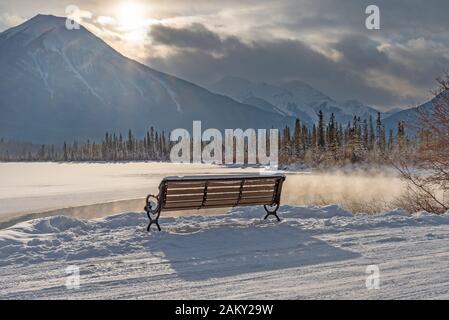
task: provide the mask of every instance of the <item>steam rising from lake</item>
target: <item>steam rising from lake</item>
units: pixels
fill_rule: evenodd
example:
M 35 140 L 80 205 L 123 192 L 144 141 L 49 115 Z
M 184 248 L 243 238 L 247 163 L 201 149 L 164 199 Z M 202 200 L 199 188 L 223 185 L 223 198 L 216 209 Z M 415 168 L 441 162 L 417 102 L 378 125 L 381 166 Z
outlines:
M 290 174 L 287 178 L 282 196 L 282 203 L 301 205 L 318 205 L 337 204 L 353 212 L 364 212 L 371 213 L 378 212 L 393 208 L 393 201 L 404 192 L 405 184 L 395 175 L 391 173 L 384 173 L 377 171 L 358 171 L 347 173 L 348 172 L 336 171 L 338 172 L 308 173 Z

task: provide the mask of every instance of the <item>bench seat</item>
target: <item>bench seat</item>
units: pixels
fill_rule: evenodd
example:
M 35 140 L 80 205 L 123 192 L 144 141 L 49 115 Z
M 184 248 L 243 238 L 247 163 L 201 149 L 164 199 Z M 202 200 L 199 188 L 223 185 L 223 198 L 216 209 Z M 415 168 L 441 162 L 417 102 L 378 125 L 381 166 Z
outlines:
M 149 194 L 146 199 L 145 210 L 150 221 L 147 230 L 149 231 L 153 222 L 161 231 L 158 221 L 160 215 L 162 211 L 173 211 L 244 206 L 263 205 L 267 213 L 265 219 L 270 215 L 274 215 L 279 220 L 277 213 L 280 203 L 282 185 L 285 180 L 285 176 L 280 174 L 272 175 L 246 175 L 221 175 L 175 176 L 167 177 L 162 180 L 159 186 L 159 193 L 156 195 Z

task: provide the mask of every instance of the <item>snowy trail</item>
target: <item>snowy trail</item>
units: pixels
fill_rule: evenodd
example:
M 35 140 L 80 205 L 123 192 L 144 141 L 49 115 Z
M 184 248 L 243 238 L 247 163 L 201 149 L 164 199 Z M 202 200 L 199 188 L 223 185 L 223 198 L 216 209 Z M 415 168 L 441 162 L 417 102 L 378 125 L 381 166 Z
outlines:
M 255 299 L 314 299 L 318 298 L 337 299 L 391 299 L 449 298 L 449 276 L 446 271 L 449 267 L 449 215 L 439 216 L 421 214 L 411 217 L 398 210 L 379 216 L 360 215 L 354 216 L 336 206 L 318 207 L 282 206 L 281 211 L 282 223 L 261 220 L 264 211 L 260 207 L 236 208 L 226 215 L 214 216 L 168 217 L 161 220 L 163 231 L 147 234 L 144 230 L 147 222 L 143 213 L 127 213 L 94 220 L 79 220 L 69 217 L 50 217 L 24 222 L 0 232 L 0 299 L 27 298 L 75 299 L 79 298 L 134 299 L 197 299 L 201 298 L 220 299 L 250 298 Z M 65 286 L 66 277 L 65 268 L 73 264 L 80 268 L 81 281 L 80 290 L 68 290 Z M 366 266 L 375 264 L 380 267 L 380 290 L 366 290 Z

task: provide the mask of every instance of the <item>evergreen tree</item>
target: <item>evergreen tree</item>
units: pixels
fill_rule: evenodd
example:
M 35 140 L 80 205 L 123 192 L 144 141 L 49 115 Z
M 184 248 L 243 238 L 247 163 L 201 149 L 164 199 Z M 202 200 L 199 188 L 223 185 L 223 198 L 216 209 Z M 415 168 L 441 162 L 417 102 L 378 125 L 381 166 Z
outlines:
M 372 116 L 370 114 L 369 119 L 368 136 L 368 148 L 369 150 L 373 150 L 374 149 L 375 141 L 375 134 L 374 129 Z
M 383 138 L 384 136 L 382 128 L 382 126 L 381 115 L 379 111 L 378 114 L 376 122 L 376 146 L 377 150 L 382 151 L 383 151 L 384 146 L 382 142 L 383 142 L 384 138 Z
M 63 149 L 63 161 L 68 161 L 68 154 L 67 145 L 65 141 L 64 140 Z
M 328 128 L 328 146 L 334 160 L 337 160 L 337 150 L 338 146 L 337 135 L 338 135 L 336 126 L 335 117 L 334 113 L 332 113 L 329 121 Z
M 402 121 L 398 123 L 397 140 L 398 147 L 401 151 L 404 147 L 405 139 L 405 129 L 404 124 Z
M 323 112 L 320 110 L 318 114 L 318 145 L 320 149 L 324 150 L 325 148 L 325 136 L 324 121 Z
M 294 133 L 294 143 L 295 157 L 298 158 L 300 157 L 302 149 L 301 144 L 302 146 L 302 139 L 301 124 L 300 119 L 297 118 L 295 122 Z

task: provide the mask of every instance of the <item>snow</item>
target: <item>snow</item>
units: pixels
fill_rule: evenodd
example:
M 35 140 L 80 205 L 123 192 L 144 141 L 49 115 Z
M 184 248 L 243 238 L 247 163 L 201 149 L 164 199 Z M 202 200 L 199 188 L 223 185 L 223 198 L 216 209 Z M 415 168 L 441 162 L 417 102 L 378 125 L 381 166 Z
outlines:
M 99 95 L 96 91 L 83 76 L 77 69 L 73 64 L 71 60 L 68 58 L 64 48 L 55 50 L 60 54 L 60 55 L 65 64 L 78 80 L 87 88 L 90 93 L 98 99 L 101 103 L 105 103 L 104 99 Z
M 263 209 L 259 207 L 233 208 L 227 215 L 175 217 L 161 217 L 162 232 L 146 232 L 147 217 L 141 212 L 126 213 L 99 219 L 85 220 L 62 216 L 48 217 L 23 222 L 0 232 L 0 298 L 64 299 L 68 298 L 191 299 L 205 298 L 214 299 L 290 299 L 339 298 L 388 299 L 449 298 L 449 276 L 445 271 L 449 266 L 449 214 L 437 216 L 426 213 L 411 216 L 398 209 L 378 216 L 366 215 L 353 215 L 337 206 L 314 207 L 310 206 L 284 206 L 280 208 L 281 222 L 263 220 Z M 365 285 L 367 277 L 366 268 L 370 265 L 377 265 L 380 270 L 380 289 L 368 290 Z M 70 290 L 65 287 L 67 266 L 77 266 L 80 270 L 80 289 Z
M 235 298 L 272 299 L 359 298 L 366 299 L 449 298 L 449 275 L 441 271 L 449 268 L 449 213 L 439 216 L 423 212 L 412 216 L 401 209 L 389 210 L 380 215 L 352 214 L 336 205 L 320 206 L 297 205 L 309 198 L 326 196 L 336 202 L 352 197 L 365 199 L 398 194 L 400 190 L 399 181 L 384 170 L 384 174 L 352 172 L 349 168 L 334 173 L 314 172 L 288 172 L 280 209 L 281 222 L 262 219 L 265 212 L 261 206 L 223 210 L 227 214 L 219 214 L 211 210 L 203 210 L 178 216 L 163 212 L 160 222 L 163 231 L 146 233 L 147 217 L 142 211 L 143 198 L 150 192 L 155 192 L 162 178 L 169 175 L 244 173 L 254 170 L 195 164 L 145 163 L 0 163 L 0 222 L 9 220 L 8 228 L 0 229 L 0 299 L 29 298 L 36 299 L 101 298 L 160 299 L 189 298 L 230 299 Z M 368 265 L 377 265 L 380 270 L 380 290 L 368 290 L 365 285 Z M 65 288 L 68 266 L 80 267 L 81 282 L 78 291 Z M 28 215 L 49 208 L 53 210 L 52 214 Z M 67 206 L 74 206 L 83 214 L 67 212 Z
M 61 26 L 61 21 L 64 22 L 63 18 L 57 18 L 53 16 L 47 16 L 39 14 L 27 21 L 15 27 L 9 29 L 3 32 L 2 35 L 6 35 L 7 38 L 10 38 L 20 33 L 24 33 L 30 37 L 27 41 L 27 44 L 38 37 L 45 33 L 49 32 Z
M 50 99 L 53 99 L 54 95 L 54 93 L 53 89 L 49 86 L 48 79 L 48 69 L 45 65 L 43 66 L 40 62 L 38 57 L 35 52 L 34 52 L 29 51 L 28 54 L 31 58 L 31 62 L 32 60 L 34 62 L 34 66 L 26 66 L 29 68 L 39 74 L 44 84 L 44 85 L 50 96 Z M 22 61 L 26 65 L 26 61 Z
M 159 83 L 165 90 L 172 100 L 176 105 L 177 111 L 178 113 L 182 113 L 182 109 L 181 105 L 178 100 L 176 96 L 176 93 L 169 87 L 165 81 L 152 75 L 151 74 L 151 78 L 155 81 Z

